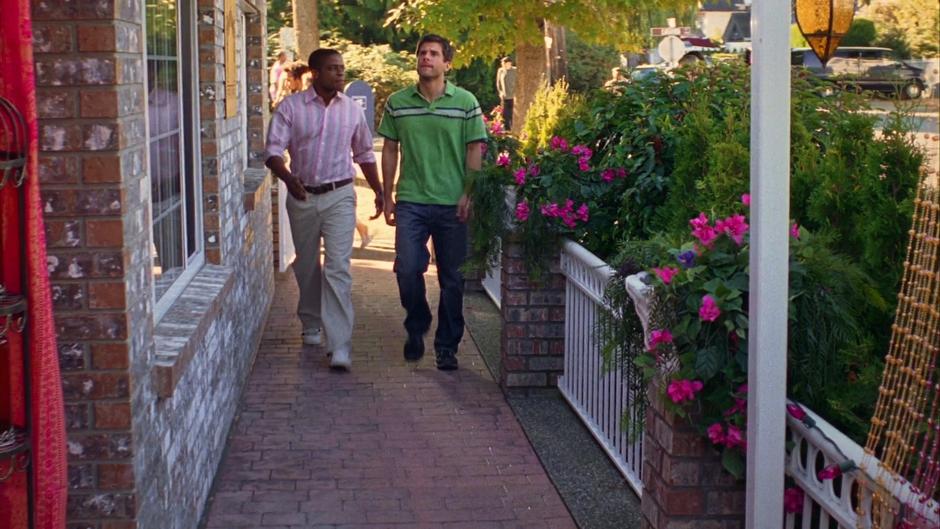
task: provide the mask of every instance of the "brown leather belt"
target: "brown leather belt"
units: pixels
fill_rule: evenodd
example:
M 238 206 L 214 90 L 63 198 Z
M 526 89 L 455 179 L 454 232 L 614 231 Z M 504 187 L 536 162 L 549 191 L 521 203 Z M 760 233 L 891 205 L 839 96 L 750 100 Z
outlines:
M 309 186 L 305 185 L 303 189 L 312 194 L 323 194 L 352 183 L 354 179 L 350 178 L 344 180 L 336 181 L 316 186 Z

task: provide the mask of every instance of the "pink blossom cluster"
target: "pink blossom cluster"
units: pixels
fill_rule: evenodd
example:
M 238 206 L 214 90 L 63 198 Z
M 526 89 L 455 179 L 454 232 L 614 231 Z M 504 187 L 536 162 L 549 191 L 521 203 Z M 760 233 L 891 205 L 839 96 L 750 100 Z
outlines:
M 667 388 L 667 394 L 672 401 L 677 404 L 687 401 L 691 401 L 695 399 L 695 394 L 703 389 L 703 382 L 696 380 L 692 380 L 684 379 L 682 380 L 675 380 L 671 382 Z
M 567 199 L 564 206 L 560 207 L 557 203 L 551 203 L 547 205 L 543 205 L 540 210 L 542 215 L 546 217 L 554 217 L 561 218 L 562 222 L 570 228 L 574 228 L 579 220 L 587 222 L 589 218 L 589 209 L 587 205 L 583 203 L 575 211 L 574 203 L 571 199 Z
M 653 330 L 650 334 L 650 339 L 647 350 L 651 352 L 656 350 L 660 344 L 668 344 L 673 342 L 673 337 L 671 333 L 668 329 L 663 329 L 661 330 Z
M 616 178 L 625 178 L 627 174 L 626 170 L 623 168 L 607 168 L 602 171 L 601 176 L 602 180 L 608 183 L 612 181 Z
M 714 299 L 711 295 L 704 295 L 702 299 L 702 304 L 699 310 L 699 316 L 702 321 L 713 322 L 720 316 L 721 312 Z
M 804 500 L 804 492 L 798 487 L 791 487 L 784 490 L 784 509 L 786 513 L 792 513 L 796 514 L 802 512 Z
M 499 154 L 496 161 L 496 165 L 500 167 L 508 167 L 511 161 L 508 153 L 504 152 Z
M 504 133 L 502 121 L 494 120 L 489 125 L 489 131 L 494 135 L 498 135 Z
M 734 397 L 734 404 L 722 413 L 726 417 L 731 417 L 738 414 L 746 415 L 747 409 L 747 400 L 744 396 L 747 394 L 748 388 L 747 384 L 742 384 L 736 391 L 737 396 Z
M 561 152 L 567 151 L 569 147 L 567 142 L 564 138 L 557 136 L 553 136 L 550 141 L 550 148 L 554 150 L 563 151 Z
M 673 278 L 679 273 L 679 269 L 675 267 L 663 267 L 661 268 L 653 268 L 654 274 L 665 284 L 670 284 Z
M 526 183 L 526 178 L 527 172 L 525 167 L 521 167 L 514 172 L 514 177 L 515 181 L 518 186 L 522 186 Z
M 579 170 L 583 172 L 590 170 L 589 162 L 593 154 L 591 149 L 583 145 L 576 145 L 571 150 L 572 154 L 578 157 L 578 162 Z
M 700 212 L 699 216 L 693 219 L 689 222 L 692 227 L 692 235 L 698 239 L 705 247 L 710 248 L 716 239 L 722 234 L 724 234 L 731 238 L 739 246 L 743 244 L 744 235 L 748 232 L 749 228 L 745 217 L 739 214 L 735 214 L 729 217 L 716 221 L 714 226 L 711 225 L 707 216 L 704 212 Z
M 527 201 L 522 201 L 516 205 L 515 213 L 516 219 L 522 222 L 527 220 L 529 216 L 530 212 L 530 208 Z
M 700 243 L 706 247 L 711 247 L 715 240 L 719 236 L 719 232 L 711 225 L 707 215 L 702 211 L 699 216 L 689 221 L 689 223 L 692 227 L 692 235 L 700 241 Z
M 724 424 L 719 422 L 713 424 L 706 430 L 708 437 L 714 445 L 721 445 L 730 448 L 740 447 L 746 450 L 746 441 L 743 430 L 734 424 Z

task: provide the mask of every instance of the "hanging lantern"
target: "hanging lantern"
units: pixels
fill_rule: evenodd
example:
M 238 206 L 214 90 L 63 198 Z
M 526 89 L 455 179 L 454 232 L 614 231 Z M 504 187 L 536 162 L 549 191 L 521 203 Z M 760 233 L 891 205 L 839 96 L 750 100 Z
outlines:
M 794 0 L 794 8 L 796 21 L 802 34 L 823 65 L 828 61 L 849 29 L 853 20 L 856 0 Z

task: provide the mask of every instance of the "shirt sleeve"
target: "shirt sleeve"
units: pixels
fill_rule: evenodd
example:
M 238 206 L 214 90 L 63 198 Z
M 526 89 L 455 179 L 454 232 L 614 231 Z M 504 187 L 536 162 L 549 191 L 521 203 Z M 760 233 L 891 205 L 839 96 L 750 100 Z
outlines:
M 273 156 L 278 156 L 283 158 L 285 150 L 289 147 L 292 120 L 290 116 L 289 105 L 283 102 L 277 108 L 273 116 L 269 125 L 265 152 L 264 157 L 265 160 Z
M 373 139 L 369 125 L 362 109 L 357 105 L 355 105 L 355 110 L 358 117 L 358 122 L 352 137 L 351 145 L 354 162 L 358 164 L 369 163 L 375 163 L 376 159 L 373 150 Z
M 482 118 L 482 111 L 477 101 L 474 96 L 473 101 L 473 105 L 470 109 L 466 111 L 466 116 L 463 129 L 464 139 L 464 144 L 485 140 L 488 136 L 485 125 Z
M 387 101 L 384 109 L 382 118 L 377 133 L 386 138 L 393 141 L 399 141 L 399 137 L 392 108 Z

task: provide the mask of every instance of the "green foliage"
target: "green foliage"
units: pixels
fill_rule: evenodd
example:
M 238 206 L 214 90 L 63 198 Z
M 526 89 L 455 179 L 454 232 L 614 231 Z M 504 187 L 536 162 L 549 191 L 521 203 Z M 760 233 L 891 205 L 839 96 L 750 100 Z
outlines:
M 605 81 L 611 77 L 611 71 L 613 67 L 619 66 L 620 61 L 618 52 L 613 46 L 593 45 L 586 42 L 573 32 L 567 32 L 567 43 L 568 71 L 567 80 L 569 84 L 569 89 L 573 92 L 588 92 L 602 87 Z
M 531 0 L 404 0 L 388 12 L 387 24 L 410 31 L 431 32 L 441 34 L 455 42 L 458 49 L 455 66 L 460 66 L 474 58 L 494 59 L 512 51 L 519 43 L 542 44 L 541 24 L 544 19 L 563 26 L 579 34 L 586 41 L 620 48 L 641 47 L 649 40 L 648 31 L 650 20 L 665 13 L 688 15 L 697 3 L 691 0 L 574 0 L 562 2 L 546 2 Z
M 518 150 L 518 141 L 504 131 L 501 113 L 494 112 L 485 118 L 489 133 L 483 154 L 481 170 L 474 175 L 470 187 L 470 196 L 474 213 L 469 218 L 470 253 L 464 267 L 466 271 L 483 273 L 497 265 L 501 239 L 508 235 L 513 198 L 506 194 L 514 192 L 510 167 L 512 158 Z
M 876 37 L 876 31 L 874 22 L 870 20 L 862 18 L 855 18 L 852 23 L 848 31 L 841 41 L 839 46 L 871 46 Z
M 386 101 L 393 92 L 417 82 L 415 59 L 412 53 L 393 51 L 388 44 L 363 46 L 344 39 L 329 39 L 322 42 L 322 46 L 337 49 L 344 57 L 347 78 L 351 80 L 360 79 L 369 84 L 375 93 L 376 126 L 380 121 Z
M 362 45 L 388 44 L 393 50 L 413 52 L 420 37 L 414 31 L 405 31 L 383 24 L 387 12 L 393 8 L 398 0 L 322 0 L 318 4 L 319 27 L 321 32 L 335 38 L 345 38 Z
M 469 91 L 475 95 L 485 113 L 499 104 L 499 98 L 495 88 L 496 80 L 496 71 L 498 67 L 495 63 L 481 59 L 475 59 L 464 67 L 455 69 L 451 75 L 457 85 Z
M 522 131 L 522 143 L 521 148 L 524 155 L 532 157 L 539 149 L 547 147 L 551 137 L 555 135 L 565 135 L 565 126 L 569 119 L 580 107 L 581 99 L 569 93 L 568 84 L 565 80 L 561 80 L 550 86 L 543 82 L 537 91 L 527 114 L 527 118 Z
M 269 0 L 267 4 L 267 17 L 266 21 L 267 31 L 267 52 L 269 57 L 274 57 L 281 49 L 280 37 L 279 32 L 282 27 L 293 27 L 293 13 L 291 0 Z

